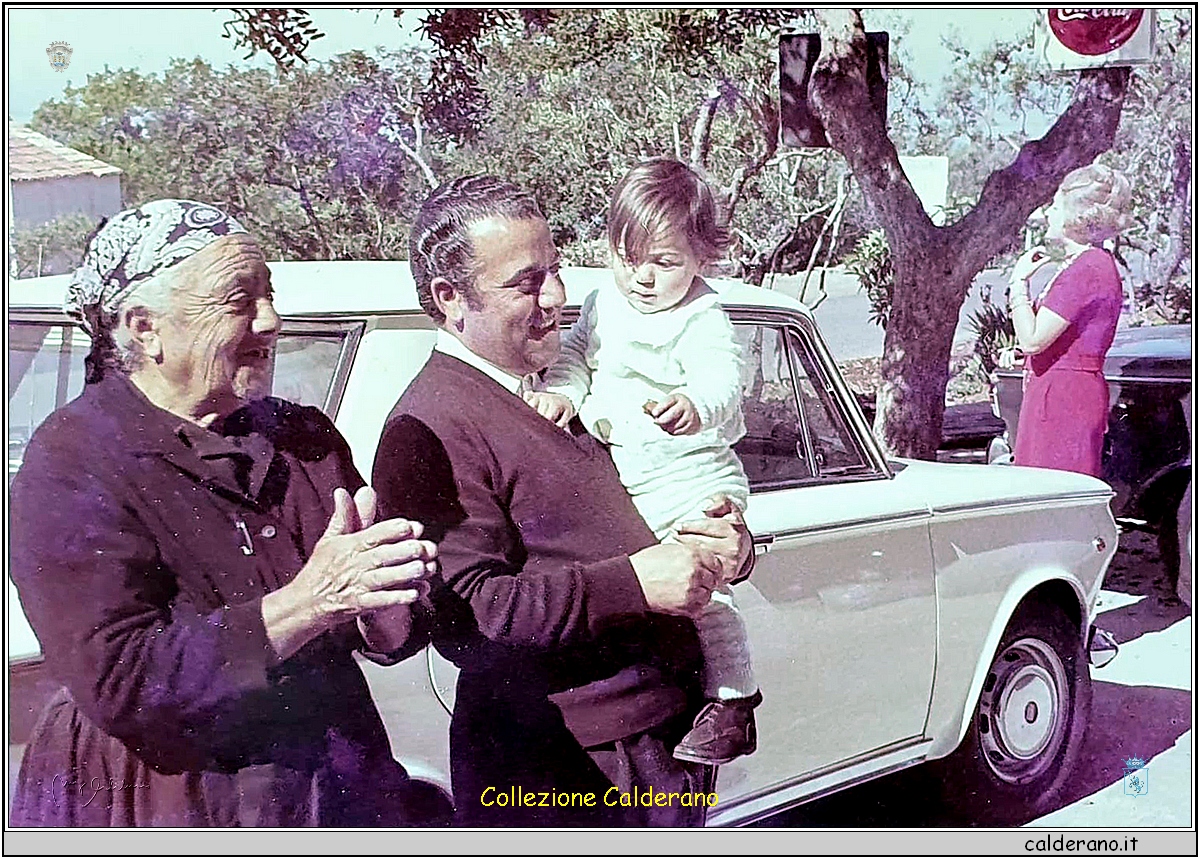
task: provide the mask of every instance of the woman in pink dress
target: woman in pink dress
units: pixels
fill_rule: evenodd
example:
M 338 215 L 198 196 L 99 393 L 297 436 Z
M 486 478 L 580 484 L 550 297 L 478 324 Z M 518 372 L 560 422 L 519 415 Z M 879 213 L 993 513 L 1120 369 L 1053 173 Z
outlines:
M 1047 212 L 1046 242 L 1065 248 L 1066 261 L 1035 303 L 1029 297 L 1029 277 L 1051 259 L 1043 247 L 1032 248 L 1016 261 L 1010 282 L 1010 306 L 1018 346 L 1026 356 L 1025 385 L 1014 452 L 1014 463 L 1099 475 L 1109 407 L 1108 388 L 1103 375 L 1104 360 L 1115 334 L 1123 299 L 1121 280 L 1112 254 L 1101 246 L 1127 226 L 1131 186 L 1121 174 L 1097 163 L 1068 173 Z

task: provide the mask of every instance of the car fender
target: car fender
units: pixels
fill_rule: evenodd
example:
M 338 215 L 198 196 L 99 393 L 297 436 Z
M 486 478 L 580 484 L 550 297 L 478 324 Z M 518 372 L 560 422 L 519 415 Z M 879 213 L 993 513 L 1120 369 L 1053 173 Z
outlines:
M 943 757 L 954 751 L 963 740 L 979 699 L 990 666 L 998 651 L 1001 639 L 1018 609 L 1036 589 L 1048 587 L 1067 593 L 1063 586 L 1074 596 L 1075 604 L 1073 613 L 1067 605 L 1068 613 L 1080 617 L 1079 637 L 1085 642 L 1090 619 L 1088 607 L 1095 599 L 1086 593 L 1080 581 L 1068 571 L 1060 567 L 1045 565 L 1026 570 L 1016 576 L 1005 591 L 994 613 L 992 622 L 976 657 L 971 681 L 964 700 L 952 707 L 956 716 L 942 729 L 933 731 L 933 744 L 929 751 L 929 758 Z M 944 687 L 938 680 L 945 676 L 940 670 L 935 680 L 931 710 L 931 715 L 938 710 L 939 696 L 952 696 L 955 690 Z M 939 665 L 944 655 L 939 651 Z

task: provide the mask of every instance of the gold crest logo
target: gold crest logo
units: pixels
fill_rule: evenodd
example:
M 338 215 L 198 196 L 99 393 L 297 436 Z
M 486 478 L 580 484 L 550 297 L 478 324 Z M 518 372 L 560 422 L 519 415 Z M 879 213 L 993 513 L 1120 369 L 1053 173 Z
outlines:
M 53 69 L 58 72 L 64 71 L 69 65 L 73 49 L 66 41 L 57 41 L 51 43 L 46 49 L 50 64 Z

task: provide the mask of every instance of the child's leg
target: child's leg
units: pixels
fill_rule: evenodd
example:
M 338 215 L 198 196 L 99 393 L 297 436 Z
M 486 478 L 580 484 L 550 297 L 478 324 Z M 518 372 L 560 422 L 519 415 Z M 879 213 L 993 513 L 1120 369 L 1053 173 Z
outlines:
M 752 672 L 749 646 L 744 623 L 734 604 L 731 589 L 724 587 L 714 592 L 709 604 L 696 621 L 705 662 L 705 696 L 711 700 L 698 714 L 691 730 L 676 747 L 672 755 L 681 760 L 717 765 L 724 764 L 755 751 L 757 744 L 754 710 L 763 700 Z
M 736 606 L 732 591 L 727 585 L 713 592 L 711 600 L 695 621 L 705 663 L 704 696 L 710 700 L 725 700 L 749 698 L 759 689 L 753 674 L 749 643 L 744 622 Z

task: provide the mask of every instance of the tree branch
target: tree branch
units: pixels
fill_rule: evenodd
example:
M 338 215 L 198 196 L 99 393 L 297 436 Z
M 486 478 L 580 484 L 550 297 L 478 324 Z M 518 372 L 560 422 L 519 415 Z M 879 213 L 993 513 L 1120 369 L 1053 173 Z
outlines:
M 700 107 L 696 123 L 693 129 L 691 153 L 689 159 L 689 164 L 695 169 L 703 169 L 708 156 L 711 139 L 711 127 L 720 101 L 721 95 L 719 87 L 714 83 L 708 95 L 702 103 Z
M 725 191 L 726 220 L 730 221 L 747 181 L 762 171 L 767 164 L 774 158 L 778 148 L 779 116 L 771 97 L 762 94 L 753 101 L 744 95 L 742 99 L 759 126 L 764 140 L 764 150 L 748 165 L 743 165 L 738 168 L 730 185 Z
M 1049 201 L 1068 172 L 1089 163 L 1112 145 L 1129 81 L 1130 68 L 1089 69 L 1081 73 L 1069 106 L 1044 136 L 1023 146 L 1012 164 L 991 174 L 985 182 L 977 205 L 958 222 L 947 228 L 951 241 L 964 249 L 959 267 L 978 271 L 1017 234 L 1033 210 Z

